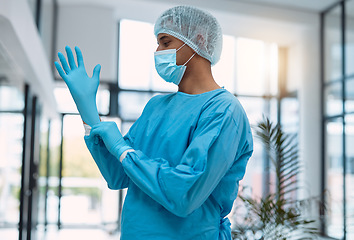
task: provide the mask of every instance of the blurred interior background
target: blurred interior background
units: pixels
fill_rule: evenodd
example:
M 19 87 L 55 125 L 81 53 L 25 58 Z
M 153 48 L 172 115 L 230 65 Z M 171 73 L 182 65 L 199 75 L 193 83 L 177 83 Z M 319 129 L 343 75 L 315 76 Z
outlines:
M 220 62 L 213 67 L 213 75 L 218 83 L 237 96 L 247 112 L 251 124 L 255 124 L 266 116 L 283 127 L 284 131 L 297 134 L 300 158 L 303 169 L 299 178 L 299 189 L 293 198 L 299 199 L 315 197 L 326 203 L 326 210 L 312 207 L 308 214 L 314 219 L 323 236 L 335 239 L 354 239 L 354 0 L 203 0 L 0 0 L 0 240 L 25 239 L 119 239 L 120 225 L 120 215 L 126 190 L 114 191 L 108 189 L 83 141 L 84 130 L 76 108 L 68 90 L 54 68 L 58 50 L 64 52 L 64 46 L 79 46 L 83 53 L 87 71 L 91 75 L 94 66 L 99 63 L 102 67 L 97 103 L 102 118 L 116 121 L 124 134 L 139 116 L 148 100 L 154 95 L 176 91 L 177 87 L 160 79 L 154 68 L 153 52 L 158 47 L 153 32 L 153 23 L 165 9 L 178 5 L 193 5 L 208 11 L 220 21 L 224 35 L 223 50 Z M 261 197 L 272 191 L 272 169 L 261 145 L 256 140 L 254 152 L 241 185 L 250 189 L 253 196 Z M 233 225 L 237 214 L 233 211 L 229 217 Z

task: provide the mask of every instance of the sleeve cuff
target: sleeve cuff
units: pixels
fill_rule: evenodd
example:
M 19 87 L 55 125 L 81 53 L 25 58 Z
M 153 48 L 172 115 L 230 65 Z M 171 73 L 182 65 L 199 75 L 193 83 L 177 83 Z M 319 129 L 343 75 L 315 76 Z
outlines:
M 128 152 L 132 152 L 136 150 L 133 149 L 129 149 L 125 150 L 121 155 L 119 159 L 121 163 L 126 156 Z
M 89 136 L 90 135 L 91 127 L 92 126 L 88 126 L 90 125 L 84 123 L 83 125 L 84 127 L 85 132 L 85 136 Z

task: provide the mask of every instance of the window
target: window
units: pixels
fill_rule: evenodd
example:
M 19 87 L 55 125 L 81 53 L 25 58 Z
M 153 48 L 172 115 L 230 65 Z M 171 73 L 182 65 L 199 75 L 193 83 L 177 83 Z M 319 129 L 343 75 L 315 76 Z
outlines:
M 14 239 L 18 238 L 18 230 L 20 202 L 21 176 L 23 145 L 23 139 L 24 117 L 22 113 L 24 105 L 24 100 L 23 93 L 16 88 L 3 83 L 0 78 L 0 238 L 5 239 L 9 238 Z
M 119 42 L 119 75 L 118 77 L 119 87 L 123 89 L 148 90 L 159 91 L 176 91 L 177 87 L 171 83 L 166 84 L 158 75 L 154 67 L 154 56 L 153 54 L 157 47 L 157 42 L 153 32 L 153 24 L 148 23 L 123 19 L 120 23 L 119 28 L 120 35 Z
M 322 199 L 326 200 L 325 202 L 327 211 L 325 213 L 324 232 L 329 236 L 338 239 L 350 239 L 354 238 L 354 217 L 353 212 L 354 206 L 353 201 L 354 197 L 352 193 L 354 192 L 353 157 L 354 154 L 352 150 L 354 128 L 353 130 L 354 98 L 353 92 L 354 80 L 353 72 L 354 48 L 353 14 L 354 0 L 340 1 L 340 2 L 321 14 L 322 31 L 321 36 L 323 43 L 321 52 L 324 57 L 322 87 L 323 85 L 323 126 L 324 132 L 323 147 L 324 145 L 322 163 L 325 167 L 324 176 L 325 182 L 321 183 L 324 186 Z

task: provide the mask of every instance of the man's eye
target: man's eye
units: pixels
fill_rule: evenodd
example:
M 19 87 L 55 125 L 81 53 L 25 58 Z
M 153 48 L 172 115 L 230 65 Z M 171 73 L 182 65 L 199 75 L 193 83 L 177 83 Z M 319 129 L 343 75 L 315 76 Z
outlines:
M 170 42 L 164 42 L 163 44 L 166 48 L 168 46 Z

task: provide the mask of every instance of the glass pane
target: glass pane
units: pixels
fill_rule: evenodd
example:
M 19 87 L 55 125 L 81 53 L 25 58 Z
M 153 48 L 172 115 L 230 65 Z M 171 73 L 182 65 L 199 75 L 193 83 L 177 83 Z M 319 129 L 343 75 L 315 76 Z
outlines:
M 329 237 L 339 238 L 343 238 L 343 162 L 342 164 L 343 158 L 343 138 L 342 140 L 343 132 L 342 118 L 338 118 L 334 120 L 326 123 L 326 129 L 325 164 L 327 167 L 327 221 L 328 228 L 327 229 Z
M 56 224 L 58 217 L 58 187 L 59 179 L 58 181 L 59 171 L 60 144 L 61 142 L 60 137 L 61 125 L 59 119 L 52 119 L 49 125 L 48 119 L 43 118 L 41 121 L 40 156 L 41 160 L 40 161 L 39 178 L 38 182 L 40 190 L 39 209 L 39 217 L 38 215 L 39 224 L 44 224 L 46 219 L 48 224 Z M 46 187 L 47 181 L 46 177 L 47 173 L 47 168 L 48 166 L 49 170 L 48 187 L 48 192 L 46 192 Z M 44 229 L 39 225 L 37 234 L 44 234 Z M 49 162 L 47 166 L 47 149 L 48 145 L 49 144 Z M 48 134 L 49 126 L 50 128 L 49 143 L 48 143 Z M 45 204 L 47 205 L 47 212 L 45 217 Z M 47 193 L 47 200 L 45 197 Z
M 64 113 L 76 113 L 78 112 L 74 101 L 71 96 L 69 89 L 65 86 L 59 86 L 61 87 L 56 87 L 54 90 L 54 96 L 55 96 L 58 108 L 58 111 Z
M 19 209 L 20 203 L 19 196 L 21 184 L 22 149 L 23 127 L 24 119 L 22 114 L 0 113 L 0 225 L 7 226 L 16 227 L 19 221 Z
M 264 99 L 260 98 L 242 97 L 237 97 L 240 102 L 242 105 L 246 113 L 250 123 L 253 126 L 257 124 L 258 122 L 262 120 L 262 115 L 268 115 L 268 112 L 266 112 L 267 108 L 267 103 Z
M 126 135 L 127 133 L 131 127 L 134 123 L 135 122 L 129 122 L 126 121 L 122 122 L 121 128 L 121 132 L 124 137 L 125 133 Z
M 252 157 L 248 163 L 246 173 L 242 181 L 240 181 L 239 194 L 245 195 L 249 196 L 250 195 L 257 198 L 261 197 L 263 193 L 264 181 L 264 161 L 263 148 L 261 143 L 256 138 L 254 141 L 254 151 Z M 267 105 L 265 100 L 261 98 L 256 98 L 238 97 L 238 98 L 245 110 L 249 119 L 251 125 L 253 126 L 257 123 L 262 119 L 262 114 L 266 105 Z M 228 217 L 229 217 L 231 224 L 231 228 L 237 224 L 242 220 L 245 213 L 245 207 L 238 197 L 235 202 L 232 210 Z
M 324 97 L 324 107 L 325 115 L 330 116 L 341 114 L 343 113 L 343 109 L 342 88 L 342 83 L 340 82 L 335 82 L 325 86 Z
M 252 129 L 262 120 L 263 116 L 270 118 L 270 120 L 276 123 L 276 107 L 276 101 L 274 100 L 269 101 L 262 98 L 238 97 L 239 100 L 244 108 L 250 122 Z M 256 196 L 261 196 L 263 192 L 263 185 L 264 163 L 264 159 L 262 146 L 256 139 L 254 142 L 254 152 L 252 156 L 252 161 L 249 161 L 247 171 L 252 173 L 246 173 L 245 180 L 241 181 L 244 186 L 247 186 L 252 189 L 252 194 Z
M 23 150 L 23 138 L 24 118 L 21 112 L 24 107 L 24 99 L 21 90 L 14 87 L 5 85 L 4 86 L 0 75 L 0 239 L 18 239 L 18 230 L 20 201 L 21 177 L 22 156 Z M 12 111 L 18 112 L 20 113 L 11 113 Z
M 20 198 L 19 200 L 21 184 L 22 149 L 23 126 L 24 122 L 23 115 L 21 114 L 0 113 L 0 239 L 18 239 L 18 228 L 19 216 Z
M 65 84 L 61 82 L 56 84 L 58 85 L 55 87 L 54 91 L 54 95 L 56 99 L 56 101 L 58 105 L 58 111 L 62 113 L 78 113 L 75 103 L 71 95 L 69 90 Z M 97 106 L 99 114 L 103 114 L 104 115 L 109 113 L 109 108 L 110 94 L 105 85 L 100 85 L 98 89 L 98 90 L 96 98 Z
M 345 109 L 347 113 L 354 113 L 354 78 L 353 78 L 346 80 L 345 86 L 346 96 Z
M 225 35 L 223 37 L 223 49 L 221 54 L 220 61 L 214 66 L 212 68 L 213 77 L 218 84 L 226 89 L 232 93 L 235 93 L 234 85 L 235 73 L 235 65 L 236 67 L 235 59 L 235 55 L 236 41 L 234 37 Z
M 347 239 L 354 239 L 354 147 L 353 149 L 354 143 L 354 114 L 346 115 L 346 128 L 345 130 L 346 136 L 346 190 L 347 215 Z
M 295 134 L 299 132 L 299 103 L 297 98 L 284 98 L 281 103 L 281 122 L 283 130 L 287 133 L 295 133 Z
M 267 116 L 272 122 L 277 123 L 278 121 L 278 99 L 274 98 L 273 97 L 270 101 L 266 101 L 268 104 L 266 108 L 265 112 L 269 111 L 269 112 Z
M 279 60 L 279 49 L 277 44 L 273 43 L 271 44 L 267 44 L 267 48 L 268 52 L 267 58 L 270 59 L 266 61 L 268 65 L 267 65 L 269 76 L 269 86 L 267 86 L 269 89 L 269 94 L 274 96 L 278 94 L 278 82 Z M 293 81 L 291 82 L 289 77 L 287 84 L 285 85 L 288 87 L 288 91 L 294 91 L 297 89 L 297 85 L 298 85 L 297 81 Z M 287 59 L 285 59 L 285 62 L 287 62 Z
M 120 23 L 119 56 L 119 85 L 121 88 L 136 89 L 150 89 L 150 79 L 152 78 L 154 63 L 153 53 L 156 49 L 156 39 L 153 33 L 153 25 L 149 23 L 127 20 L 123 19 Z M 140 40 L 144 39 L 144 41 Z
M 243 186 L 248 186 L 252 188 L 252 192 L 254 195 L 261 196 L 262 194 L 262 182 L 263 162 L 262 164 L 263 159 L 263 155 L 261 145 L 255 141 L 254 152 L 252 156 L 252 161 L 249 161 L 247 168 L 249 169 L 247 174 L 242 182 Z M 262 118 L 262 112 L 264 112 L 265 100 L 261 98 L 252 98 L 238 97 L 239 100 L 244 108 L 249 120 L 251 126 L 255 126 Z M 249 170 L 252 169 L 252 171 Z
M 39 189 L 38 200 L 38 206 L 37 227 L 36 236 L 44 236 L 45 232 L 44 224 L 46 220 L 45 218 L 46 216 L 45 212 L 46 206 L 45 207 L 46 201 L 46 196 L 47 194 L 46 189 L 47 177 L 46 179 L 47 169 L 47 159 L 48 153 L 47 155 L 48 137 L 48 119 L 42 117 L 40 123 L 40 151 L 39 172 L 38 170 L 39 176 L 37 184 Z
M 242 38 L 238 38 L 236 48 L 236 83 L 235 90 L 237 94 L 248 95 L 254 95 L 258 96 L 266 93 L 266 87 L 265 51 L 265 45 L 263 41 Z
M 44 224 L 45 220 L 45 205 L 46 197 L 45 199 L 46 193 L 46 185 L 47 163 L 47 159 L 48 153 L 47 155 L 48 137 L 48 129 L 49 125 L 48 123 L 48 119 L 43 118 L 41 119 L 40 128 L 40 155 L 39 176 L 38 182 L 39 192 L 38 214 L 38 223 L 40 224 Z
M 325 29 L 324 30 L 324 40 L 325 44 L 324 48 L 325 48 L 324 54 L 325 64 L 324 68 L 325 72 L 325 82 L 341 79 L 342 75 L 341 68 L 342 70 L 342 61 L 341 46 L 342 48 L 341 41 L 341 24 L 340 5 L 339 5 L 325 15 L 324 24 Z
M 109 109 L 110 93 L 106 86 L 101 84 L 98 89 L 96 97 L 97 109 L 100 115 L 104 115 L 109 113 Z
M 346 10 L 346 48 L 345 52 L 346 58 L 345 57 L 346 65 L 345 63 L 346 69 L 346 76 L 353 75 L 354 73 L 354 1 L 350 0 L 345 2 Z
M 167 82 L 160 77 L 157 72 L 154 65 L 151 66 L 152 75 L 151 90 L 158 91 L 171 92 L 175 92 L 178 90 L 178 86 L 172 83 Z
M 4 111 L 8 110 L 9 111 L 19 111 L 23 110 L 24 106 L 24 101 L 22 92 L 18 89 L 14 87 L 10 86 L 0 86 L 0 109 Z
M 243 179 L 239 182 L 239 191 L 238 196 L 242 195 L 245 196 L 252 196 L 252 198 L 258 199 L 262 196 L 264 189 L 263 190 L 264 175 L 264 161 L 263 148 L 259 141 L 255 140 L 254 143 L 254 151 L 250 160 L 247 166 L 246 172 Z M 245 215 L 247 211 L 245 206 L 243 202 L 238 197 L 234 203 L 232 209 L 230 213 L 227 217 L 228 217 L 231 223 L 232 230 L 237 224 L 244 223 Z
M 58 202 L 59 170 L 60 152 L 61 136 L 60 137 L 61 130 L 61 122 L 59 119 L 51 120 L 51 127 L 49 139 L 50 150 L 49 173 L 49 187 L 47 195 L 47 217 L 48 223 L 55 224 L 57 223 L 58 215 Z M 40 177 L 40 181 L 43 181 Z
M 112 220 L 112 214 L 118 213 L 117 204 L 106 204 L 105 201 L 112 201 L 116 203 L 116 199 L 112 195 L 108 189 L 106 184 L 88 150 L 86 147 L 83 139 L 84 131 L 80 117 L 76 116 L 65 116 L 64 120 L 63 171 L 63 177 L 62 181 L 63 187 L 63 195 L 61 199 L 61 218 L 63 224 L 98 225 L 103 222 L 116 220 L 117 216 Z M 109 205 L 110 209 L 106 209 Z
M 153 95 L 149 93 L 129 92 L 120 92 L 118 97 L 119 105 L 119 112 L 122 119 L 136 120 L 141 114 L 146 104 L 150 99 Z

